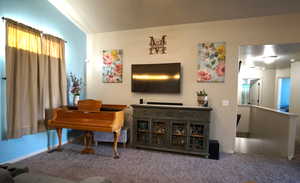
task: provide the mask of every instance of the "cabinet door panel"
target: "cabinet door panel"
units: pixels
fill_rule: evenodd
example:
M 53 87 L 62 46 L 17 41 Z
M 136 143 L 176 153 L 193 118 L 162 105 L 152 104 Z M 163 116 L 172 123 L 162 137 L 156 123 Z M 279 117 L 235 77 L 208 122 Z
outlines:
M 179 149 L 185 149 L 187 144 L 187 123 L 182 121 L 171 121 L 171 129 L 170 134 L 171 132 L 170 139 L 170 145 L 172 148 Z
M 193 151 L 206 151 L 207 149 L 208 144 L 207 143 L 208 138 L 206 130 L 207 130 L 208 125 L 203 123 L 199 123 L 191 122 L 189 125 L 189 141 L 188 148 Z
M 134 120 L 135 126 L 135 143 L 137 144 L 146 145 L 150 144 L 150 120 L 148 119 L 136 119 Z
M 167 120 L 157 119 L 153 119 L 151 122 L 151 144 L 155 146 L 162 146 L 166 147 L 169 143 L 168 137 L 169 135 L 169 121 Z

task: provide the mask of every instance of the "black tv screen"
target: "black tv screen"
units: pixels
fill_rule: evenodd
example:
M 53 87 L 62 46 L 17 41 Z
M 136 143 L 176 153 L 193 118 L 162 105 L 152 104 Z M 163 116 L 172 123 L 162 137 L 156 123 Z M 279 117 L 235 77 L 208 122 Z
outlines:
M 168 63 L 164 64 L 133 64 L 132 67 L 132 92 L 137 92 L 158 93 L 180 93 L 180 83 L 181 77 L 180 73 L 181 69 L 180 63 Z

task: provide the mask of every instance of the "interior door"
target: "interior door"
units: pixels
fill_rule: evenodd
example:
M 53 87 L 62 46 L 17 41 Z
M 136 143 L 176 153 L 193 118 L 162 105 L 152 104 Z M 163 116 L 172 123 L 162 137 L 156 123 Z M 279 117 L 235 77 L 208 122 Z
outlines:
M 249 91 L 250 99 L 250 103 L 254 105 L 259 105 L 260 103 L 260 94 L 261 86 L 261 82 L 258 78 L 257 80 L 251 80 L 250 85 L 250 93 Z

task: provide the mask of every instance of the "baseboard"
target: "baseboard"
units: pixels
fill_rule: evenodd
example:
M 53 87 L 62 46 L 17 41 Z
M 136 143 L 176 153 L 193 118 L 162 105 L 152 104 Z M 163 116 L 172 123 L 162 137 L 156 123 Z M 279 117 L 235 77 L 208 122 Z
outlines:
M 237 132 L 236 135 L 236 137 L 247 138 L 249 138 L 250 134 L 249 132 Z
M 41 153 L 49 151 L 48 150 L 48 148 L 44 148 L 44 149 L 39 150 L 35 152 L 33 152 L 24 156 L 13 159 L 2 163 L 1 164 L 11 163 L 15 163 L 28 158 L 32 157 Z M 64 145 L 70 142 L 68 141 L 65 142 L 61 145 Z
M 220 152 L 231 154 L 234 154 L 235 153 L 234 150 L 221 150 Z
M 298 136 L 296 136 L 296 143 L 300 144 L 300 137 Z

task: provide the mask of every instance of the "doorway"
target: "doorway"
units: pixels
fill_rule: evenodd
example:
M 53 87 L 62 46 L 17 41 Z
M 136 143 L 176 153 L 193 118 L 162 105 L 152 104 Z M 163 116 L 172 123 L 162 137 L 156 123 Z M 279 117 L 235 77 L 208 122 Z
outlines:
M 289 112 L 290 101 L 291 87 L 291 81 L 290 77 L 286 77 L 288 78 L 278 78 L 278 102 L 277 106 L 278 110 L 285 112 Z
M 249 153 L 273 155 L 280 156 L 284 156 L 290 159 L 294 157 L 294 151 L 296 139 L 296 130 L 300 131 L 300 126 L 296 127 L 298 119 L 294 115 L 300 113 L 300 101 L 299 97 L 300 89 L 299 85 L 300 77 L 298 73 L 300 69 L 300 43 L 291 43 L 289 44 L 259 45 L 250 45 L 240 46 L 239 53 L 239 58 L 240 68 L 238 76 L 238 113 L 240 116 L 240 121 L 237 125 L 237 136 L 235 142 L 235 151 L 242 153 Z

